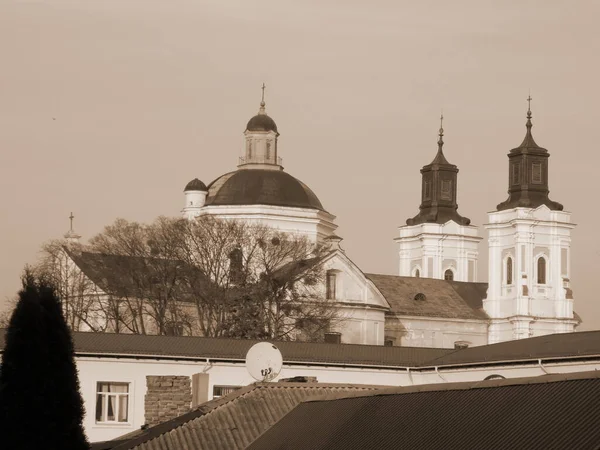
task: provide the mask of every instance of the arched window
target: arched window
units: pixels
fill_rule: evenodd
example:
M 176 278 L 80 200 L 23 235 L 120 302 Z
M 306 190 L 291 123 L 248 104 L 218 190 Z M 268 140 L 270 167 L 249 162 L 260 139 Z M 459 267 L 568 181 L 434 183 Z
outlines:
M 271 147 L 271 143 L 269 142 L 267 142 L 266 147 L 266 159 L 268 160 L 270 159 Z
M 543 256 L 538 258 L 537 263 L 537 283 L 540 284 L 546 284 L 546 260 Z
M 454 274 L 452 270 L 451 269 L 447 269 L 444 273 L 444 279 L 448 281 L 453 281 L 454 279 Z
M 510 285 L 511 284 L 513 283 L 513 262 L 511 257 L 508 257 L 506 261 L 506 284 Z
M 419 269 L 416 269 L 415 272 L 414 276 L 417 278 L 420 278 L 420 273 Z
M 336 299 L 336 273 L 333 271 L 328 271 L 326 277 L 326 298 L 329 299 Z

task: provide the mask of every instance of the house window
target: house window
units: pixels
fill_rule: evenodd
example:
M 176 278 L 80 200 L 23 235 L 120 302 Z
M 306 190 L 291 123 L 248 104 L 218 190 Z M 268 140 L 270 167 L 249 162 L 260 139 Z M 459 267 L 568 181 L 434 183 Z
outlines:
M 337 332 L 326 332 L 324 336 L 324 342 L 326 343 L 341 344 L 341 333 Z
M 129 383 L 109 382 L 97 382 L 96 412 L 96 423 L 128 423 L 129 394 Z
M 165 335 L 170 336 L 183 336 L 184 334 L 184 327 L 182 323 L 178 322 L 170 322 L 165 325 Z
M 266 147 L 266 159 L 268 160 L 270 159 L 271 147 L 271 143 L 269 142 L 267 142 Z
M 508 257 L 506 263 L 506 284 L 510 285 L 511 284 L 513 283 L 513 262 L 511 257 Z
M 447 281 L 453 281 L 454 279 L 454 274 L 452 270 L 451 269 L 447 269 L 444 273 L 444 279 Z
M 537 263 L 537 283 L 540 284 L 546 284 L 546 260 L 543 256 L 538 258 Z
M 390 347 L 394 346 L 394 340 L 392 339 L 385 339 L 384 342 L 384 346 L 390 346 Z
M 240 283 L 243 278 L 243 255 L 241 249 L 236 248 L 229 253 L 230 264 L 229 271 L 230 281 L 234 283 Z
M 229 394 L 240 388 L 240 386 L 219 386 L 215 385 L 213 388 L 213 398 L 218 398 Z
M 326 298 L 329 299 L 336 299 L 336 273 L 332 271 L 328 271 L 326 277 Z

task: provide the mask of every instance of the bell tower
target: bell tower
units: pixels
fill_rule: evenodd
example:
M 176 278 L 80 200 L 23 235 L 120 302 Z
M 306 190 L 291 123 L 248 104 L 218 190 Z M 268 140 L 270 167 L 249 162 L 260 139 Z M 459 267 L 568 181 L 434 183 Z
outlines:
M 278 152 L 277 143 L 279 135 L 276 124 L 273 119 L 266 114 L 264 95 L 265 93 L 265 85 L 263 82 L 262 89 L 262 97 L 258 114 L 251 118 L 246 127 L 245 133 L 245 144 L 244 155 L 240 157 L 238 168 L 243 169 L 263 169 L 283 170 L 281 158 L 278 157 Z
M 399 243 L 399 275 L 443 279 L 450 281 L 477 281 L 478 244 L 481 239 L 475 226 L 470 225 L 471 220 L 458 214 L 457 193 L 457 166 L 449 163 L 443 152 L 444 141 L 443 116 L 441 116 L 437 152 L 432 162 L 421 169 L 422 179 L 422 190 L 420 210 L 416 216 L 407 220 L 406 225 L 399 228 L 400 236 L 394 240 Z
M 485 226 L 489 235 L 489 265 L 487 298 L 483 302 L 484 309 L 491 319 L 488 342 L 492 343 L 562 332 L 572 332 L 578 324 L 573 312 L 573 297 L 570 285 L 571 230 L 576 226 L 571 223 L 571 213 L 564 211 L 562 205 L 549 198 L 548 164 L 550 155 L 547 150 L 537 145 L 532 134 L 532 116 L 529 96 L 526 126 L 526 135 L 521 145 L 509 151 L 508 199 L 498 205 L 495 211 L 488 213 L 488 222 Z

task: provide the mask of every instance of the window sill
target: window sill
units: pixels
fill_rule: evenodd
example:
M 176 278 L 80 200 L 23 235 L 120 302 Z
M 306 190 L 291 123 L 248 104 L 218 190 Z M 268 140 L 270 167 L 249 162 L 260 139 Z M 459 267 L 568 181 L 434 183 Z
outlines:
M 123 422 L 95 422 L 93 426 L 93 428 L 129 428 L 133 427 L 133 424 L 128 422 L 127 423 Z

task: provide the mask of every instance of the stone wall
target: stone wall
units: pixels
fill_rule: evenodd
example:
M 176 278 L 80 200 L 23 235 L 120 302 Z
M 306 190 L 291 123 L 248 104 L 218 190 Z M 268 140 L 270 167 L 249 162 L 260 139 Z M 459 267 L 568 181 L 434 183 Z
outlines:
M 149 427 L 175 418 L 190 411 L 192 399 L 191 378 L 187 376 L 146 376 L 146 380 L 147 390 L 145 398 L 145 422 Z

